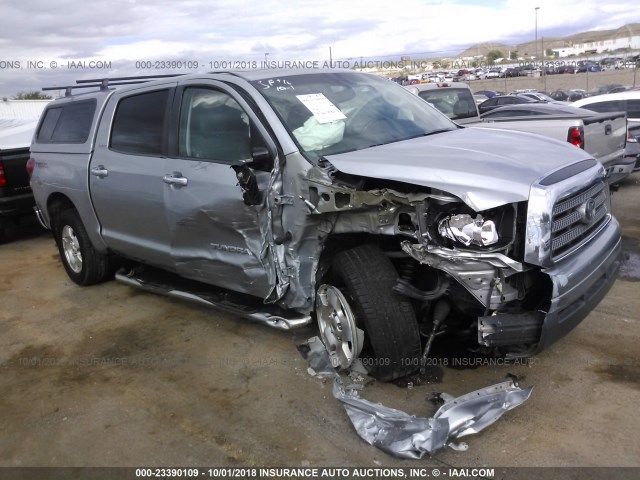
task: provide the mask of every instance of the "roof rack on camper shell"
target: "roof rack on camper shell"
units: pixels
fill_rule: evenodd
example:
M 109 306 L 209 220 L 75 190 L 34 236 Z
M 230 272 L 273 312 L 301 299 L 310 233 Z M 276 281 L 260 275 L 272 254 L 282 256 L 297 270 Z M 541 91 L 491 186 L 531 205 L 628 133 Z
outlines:
M 65 96 L 71 96 L 73 89 L 84 88 L 100 88 L 100 90 L 107 90 L 109 87 L 133 84 L 142 83 L 156 79 L 174 77 L 183 75 L 185 74 L 166 74 L 162 75 L 133 76 L 129 77 L 119 77 L 95 79 L 77 80 L 75 85 L 45 87 L 41 89 L 44 91 L 59 90 L 65 89 Z

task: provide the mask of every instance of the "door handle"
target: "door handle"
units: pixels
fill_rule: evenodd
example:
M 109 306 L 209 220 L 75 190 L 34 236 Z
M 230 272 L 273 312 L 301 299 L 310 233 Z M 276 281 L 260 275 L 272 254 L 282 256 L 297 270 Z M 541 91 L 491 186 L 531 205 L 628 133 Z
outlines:
M 163 178 L 164 183 L 171 185 L 174 185 L 178 187 L 182 187 L 188 185 L 188 179 L 182 176 L 180 172 L 173 172 L 175 173 L 165 175 Z
M 611 135 L 612 133 L 612 126 L 610 125 L 606 125 L 605 128 L 605 135 Z
M 103 178 L 108 176 L 108 171 L 102 164 L 98 166 L 91 169 L 91 174 L 100 178 Z

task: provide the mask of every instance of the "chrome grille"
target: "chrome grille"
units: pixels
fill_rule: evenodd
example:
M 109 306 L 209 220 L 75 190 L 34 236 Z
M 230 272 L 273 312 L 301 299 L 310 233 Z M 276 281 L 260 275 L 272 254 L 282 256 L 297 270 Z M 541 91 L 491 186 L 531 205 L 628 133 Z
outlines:
M 609 208 L 607 198 L 606 184 L 600 181 L 576 193 L 556 202 L 553 208 L 551 228 L 551 254 L 554 259 L 573 250 L 590 238 L 606 220 Z

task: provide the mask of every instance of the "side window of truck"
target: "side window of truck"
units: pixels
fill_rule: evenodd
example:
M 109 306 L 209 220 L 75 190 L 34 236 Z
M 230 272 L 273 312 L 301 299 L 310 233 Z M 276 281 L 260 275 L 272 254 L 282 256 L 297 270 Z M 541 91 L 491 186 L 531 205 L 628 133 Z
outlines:
M 604 102 L 599 102 L 586 105 L 583 108 L 598 112 L 599 113 L 605 113 L 612 112 L 625 111 L 623 102 L 619 101 L 606 101 Z
M 595 103 L 581 107 L 583 108 L 595 111 L 600 113 L 615 112 L 626 112 L 629 119 L 636 119 L 640 118 L 640 100 L 619 100 L 617 101 L 608 101 Z
M 113 123 L 110 144 L 111 149 L 125 153 L 148 155 L 160 155 L 163 151 L 163 134 L 165 129 L 169 90 L 166 89 L 139 94 L 121 99 L 116 110 Z
M 640 100 L 629 100 L 625 103 L 627 103 L 627 107 L 626 109 L 627 113 L 627 117 L 630 119 L 640 119 Z
M 61 143 L 80 144 L 86 142 L 89 135 L 96 106 L 96 100 L 89 100 L 67 103 L 59 107 L 48 108 L 45 113 L 36 137 L 36 143 Z
M 231 96 L 224 92 L 211 89 L 194 87 L 186 89 L 183 94 L 178 143 L 178 154 L 182 157 L 201 159 L 207 159 L 225 162 L 247 159 L 251 157 L 251 139 L 249 118 L 242 108 Z

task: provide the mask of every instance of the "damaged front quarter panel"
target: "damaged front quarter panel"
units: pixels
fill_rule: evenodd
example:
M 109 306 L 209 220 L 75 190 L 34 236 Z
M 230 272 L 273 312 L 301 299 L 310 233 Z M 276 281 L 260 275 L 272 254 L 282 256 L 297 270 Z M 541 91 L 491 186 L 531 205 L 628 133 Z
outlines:
M 272 198 L 271 213 L 274 224 L 280 217 L 282 227 L 273 226 L 274 240 L 267 242 L 279 264 L 278 269 L 286 280 L 277 291 L 277 299 L 284 307 L 310 312 L 315 300 L 316 275 L 318 264 L 326 239 L 331 235 L 363 233 L 373 235 L 398 236 L 417 239 L 417 231 L 415 225 L 417 221 L 416 207 L 429 199 L 450 202 L 459 200 L 446 194 L 417 192 L 405 193 L 389 188 L 360 189 L 355 185 L 337 181 L 333 176 L 336 172 L 331 165 L 299 168 L 303 163 L 288 157 L 287 162 L 288 168 L 282 180 L 282 188 L 270 189 Z M 278 241 L 278 229 L 285 241 Z M 301 192 L 297 197 L 286 192 Z M 399 220 L 404 213 L 403 221 Z
M 361 190 L 354 186 L 338 182 L 332 175 L 335 171 L 315 167 L 307 174 L 309 198 L 304 199 L 309 206 L 308 215 L 333 215 L 332 234 L 345 234 L 362 233 L 387 236 L 406 239 L 400 243 L 401 249 L 410 257 L 421 263 L 447 273 L 465 288 L 482 305 L 493 310 L 507 302 L 518 299 L 519 292 L 503 279 L 526 270 L 526 266 L 502 253 L 506 248 L 484 251 L 464 250 L 445 248 L 430 240 L 425 223 L 428 205 L 436 204 L 440 206 L 455 205 L 464 205 L 460 199 L 445 192 L 417 187 L 413 187 L 415 191 L 406 193 L 390 188 L 380 188 Z

